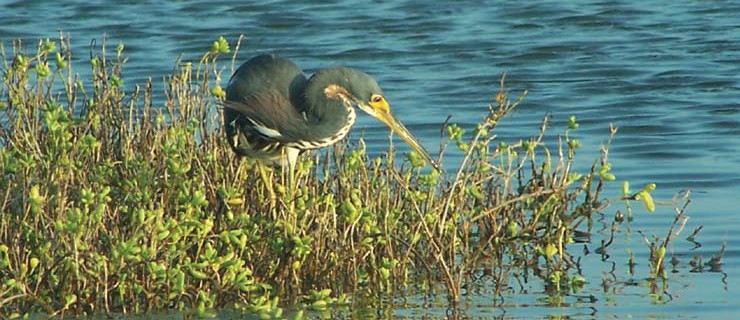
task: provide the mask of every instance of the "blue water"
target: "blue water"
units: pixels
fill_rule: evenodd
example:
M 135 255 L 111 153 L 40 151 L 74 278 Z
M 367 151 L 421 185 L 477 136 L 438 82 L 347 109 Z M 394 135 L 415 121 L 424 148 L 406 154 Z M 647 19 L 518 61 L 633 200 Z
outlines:
M 553 118 L 552 138 L 565 127 L 569 115 L 576 115 L 581 127 L 574 133 L 583 143 L 581 169 L 596 158 L 599 144 L 607 139 L 609 123 L 620 128 L 609 154 L 619 181 L 628 180 L 637 188 L 655 181 L 657 200 L 667 203 L 678 191 L 692 189 L 691 219 L 668 253 L 679 256 L 678 272 L 670 274 L 668 302 L 653 304 L 643 280 L 646 276 L 647 249 L 638 234 L 620 234 L 606 263 L 594 254 L 585 257 L 587 285 L 583 293 L 567 301 L 571 308 L 547 307 L 543 288 L 533 287 L 522 293 L 507 295 L 503 308 L 494 307 L 490 295 L 468 295 L 467 316 L 543 317 L 549 315 L 587 317 L 727 317 L 735 314 L 740 272 L 740 240 L 734 231 L 740 230 L 740 141 L 740 2 L 732 1 L 550 1 L 489 2 L 455 1 L 444 6 L 411 0 L 374 3 L 367 1 L 279 2 L 173 1 L 163 4 L 158 1 L 120 1 L 114 4 L 103 1 L 0 1 L 0 38 L 7 49 L 14 38 L 24 38 L 30 47 L 38 38 L 55 37 L 60 29 L 70 33 L 78 60 L 86 60 L 89 41 L 107 34 L 109 43 L 125 42 L 129 61 L 124 75 L 128 84 L 161 78 L 171 71 L 178 56 L 185 60 L 197 60 L 217 37 L 223 35 L 233 42 L 241 33 L 246 37 L 239 54 L 239 61 L 259 53 L 278 53 L 293 60 L 308 71 L 339 64 L 360 68 L 377 77 L 398 116 L 433 153 L 438 148 L 440 123 L 448 116 L 468 129 L 485 114 L 487 103 L 497 90 L 500 77 L 505 71 L 512 96 L 526 88 L 529 93 L 519 109 L 497 129 L 500 139 L 510 142 L 536 135 L 541 119 L 549 113 Z M 631 229 L 663 236 L 673 216 L 673 208 L 666 203 L 651 215 L 637 207 Z M 371 153 L 387 150 L 388 130 L 370 117 L 360 117 L 353 137 L 364 136 Z M 419 298 L 392 310 L 396 317 L 445 316 L 446 308 Z M 720 272 L 689 272 L 688 262 L 693 255 L 703 255 L 705 262 L 725 241 L 728 247 Z M 617 285 L 606 290 L 600 286 L 602 277 L 610 277 L 611 261 L 617 264 Z M 698 239 L 704 246 L 695 250 L 684 238 L 699 225 L 704 225 Z M 628 252 L 633 251 L 639 264 L 633 277 L 625 272 Z M 596 234 L 589 248 L 592 252 L 606 235 Z M 460 160 L 454 153 L 445 160 L 450 169 Z M 607 222 L 619 207 L 618 203 L 605 211 Z M 610 195 L 617 195 L 621 183 L 610 185 Z M 597 301 L 583 300 L 580 296 L 594 296 Z

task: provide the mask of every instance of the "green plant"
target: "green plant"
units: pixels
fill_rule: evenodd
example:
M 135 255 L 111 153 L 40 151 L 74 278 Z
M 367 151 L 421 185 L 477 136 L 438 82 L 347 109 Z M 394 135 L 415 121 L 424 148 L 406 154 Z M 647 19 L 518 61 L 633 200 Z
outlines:
M 450 142 L 463 154 L 463 161 L 447 175 L 423 170 L 419 156 L 413 153 L 397 158 L 393 150 L 370 160 L 361 139 L 357 145 L 342 145 L 301 158 L 294 171 L 290 172 L 235 157 L 224 140 L 218 103 L 223 97 L 219 57 L 232 51 L 226 39 L 219 38 L 199 61 L 178 63 L 166 86 L 163 99 L 157 97 L 150 83 L 130 85 L 121 76 L 126 60 L 123 44 L 108 54 L 104 41 L 89 61 L 91 79 L 80 80 L 74 73 L 68 39 L 63 34 L 58 41 L 41 40 L 35 54 L 25 52 L 22 42 L 16 42 L 11 56 L 3 55 L 0 119 L 0 279 L 0 313 L 17 316 L 39 311 L 51 315 L 137 313 L 172 307 L 197 316 L 210 316 L 217 308 L 234 308 L 266 318 L 281 318 L 280 302 L 294 305 L 300 301 L 311 311 L 351 304 L 365 297 L 443 290 L 454 304 L 484 265 L 491 275 L 497 296 L 516 274 L 531 274 L 544 282 L 554 302 L 585 285 L 567 248 L 585 221 L 590 230 L 592 216 L 608 203 L 599 198 L 604 185 L 616 179 L 607 158 L 608 142 L 588 172 L 575 172 L 573 162 L 580 144 L 573 136 L 579 126 L 573 116 L 555 148 L 548 148 L 545 134 L 551 122 L 546 117 L 537 135 L 522 141 L 505 141 L 495 136 L 496 125 L 522 101 L 523 95 L 511 101 L 503 82 L 480 124 L 468 130 L 452 123 L 446 127 Z M 644 203 L 651 190 L 637 193 Z M 659 273 L 662 256 L 653 267 Z

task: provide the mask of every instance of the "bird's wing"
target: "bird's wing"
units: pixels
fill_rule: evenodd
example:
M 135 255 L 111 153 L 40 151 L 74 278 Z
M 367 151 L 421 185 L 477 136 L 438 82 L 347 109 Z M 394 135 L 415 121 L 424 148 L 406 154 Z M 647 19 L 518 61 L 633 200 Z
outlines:
M 237 102 L 228 100 L 223 103 L 224 107 L 238 112 L 249 123 L 251 128 L 258 133 L 268 139 L 285 143 L 289 142 L 293 142 L 300 139 L 300 133 L 308 129 L 305 118 L 293 105 L 280 94 L 267 91 L 268 92 L 258 92 L 243 98 L 242 101 Z

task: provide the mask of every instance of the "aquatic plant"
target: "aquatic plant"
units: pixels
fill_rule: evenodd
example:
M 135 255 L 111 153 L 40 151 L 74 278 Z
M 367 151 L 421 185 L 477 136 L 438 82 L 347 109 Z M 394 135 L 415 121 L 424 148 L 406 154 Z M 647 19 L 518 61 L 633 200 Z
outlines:
M 303 303 L 306 309 L 317 310 L 353 304 L 365 297 L 444 293 L 454 305 L 474 279 L 488 276 L 498 298 L 511 282 L 530 275 L 542 280 L 554 297 L 582 288 L 585 283 L 567 246 L 592 228 L 592 217 L 608 203 L 600 196 L 605 185 L 614 180 L 607 152 L 615 127 L 589 171 L 579 172 L 572 167 L 580 142 L 573 135 L 579 125 L 573 116 L 554 147 L 544 141 L 550 118 L 545 118 L 536 136 L 508 144 L 494 134 L 497 126 L 524 98 L 512 98 L 502 81 L 481 122 L 472 132 L 454 124 L 445 124 L 446 138 L 439 158 L 451 147 L 464 154 L 461 163 L 446 175 L 424 169 L 424 161 L 413 152 L 397 158 L 394 148 L 378 157 L 369 157 L 362 141 L 303 156 L 293 172 L 268 167 L 236 157 L 224 141 L 218 100 L 224 97 L 221 81 L 223 70 L 217 59 L 232 51 L 227 41 L 221 37 L 198 62 L 178 62 L 173 74 L 167 77 L 162 99 L 151 80 L 143 84 L 127 85 L 121 72 L 126 61 L 123 43 L 110 54 L 104 42 L 89 55 L 89 79 L 82 79 L 73 69 L 73 53 L 64 34 L 58 41 L 41 40 L 34 55 L 27 53 L 19 40 L 9 56 L 3 48 L 0 154 L 0 313 L 11 318 L 37 311 L 52 315 L 136 313 L 173 308 L 205 317 L 218 308 L 235 308 L 267 317 L 281 317 L 283 303 Z M 646 200 L 651 190 L 646 189 L 625 201 Z M 664 254 L 650 268 L 660 274 Z M 656 246 L 657 255 L 669 243 Z

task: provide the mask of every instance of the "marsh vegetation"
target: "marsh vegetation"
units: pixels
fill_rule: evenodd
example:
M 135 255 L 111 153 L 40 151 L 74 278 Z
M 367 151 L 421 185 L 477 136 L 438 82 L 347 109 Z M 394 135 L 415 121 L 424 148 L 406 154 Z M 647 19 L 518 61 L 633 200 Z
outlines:
M 578 258 L 580 247 L 568 246 L 576 241 L 587 241 L 595 219 L 610 202 L 626 203 L 624 214 L 631 217 L 630 203 L 641 202 L 639 211 L 654 210 L 650 185 L 637 191 L 615 182 L 607 150 L 617 128 L 610 128 L 599 154 L 580 155 L 577 119 L 571 118 L 566 127 L 552 128 L 547 116 L 529 139 L 507 144 L 496 136 L 496 126 L 523 101 L 525 92 L 509 93 L 503 78 L 489 105 L 481 107 L 481 122 L 472 129 L 445 122 L 439 159 L 452 150 L 463 154 L 463 161 L 441 173 L 430 170 L 416 153 L 398 153 L 391 147 L 381 155 L 369 156 L 361 139 L 302 156 L 294 171 L 271 168 L 235 156 L 223 137 L 219 101 L 225 95 L 221 85 L 234 50 L 222 37 L 198 62 L 177 62 L 172 75 L 165 77 L 165 92 L 155 92 L 153 83 L 127 84 L 123 76 L 126 53 L 122 44 L 112 51 L 103 43 L 92 48 L 86 64 L 72 66 L 73 52 L 64 36 L 57 40 L 41 40 L 32 52 L 21 41 L 3 49 L 0 111 L 0 314 L 11 317 L 40 312 L 48 314 L 136 314 L 171 308 L 198 315 L 208 315 L 220 308 L 234 308 L 265 317 L 280 317 L 283 305 L 299 305 L 315 310 L 352 305 L 364 300 L 413 294 L 446 296 L 453 306 L 477 283 L 485 282 L 495 302 L 524 282 L 541 281 L 556 305 L 561 297 L 579 291 L 585 284 Z M 652 279 L 665 278 L 666 249 L 676 228 L 683 227 L 685 206 L 679 206 L 675 220 L 666 222 L 667 237 L 646 238 L 651 251 L 649 267 Z M 623 198 L 604 199 L 602 192 L 604 188 L 623 189 Z M 593 163 L 583 171 L 573 167 L 575 157 L 584 157 Z M 624 218 L 620 212 L 611 224 L 612 240 Z M 89 68 L 90 78 L 81 78 L 75 68 Z M 555 143 L 545 141 L 545 132 L 556 131 Z M 602 255 L 612 241 L 602 242 Z

